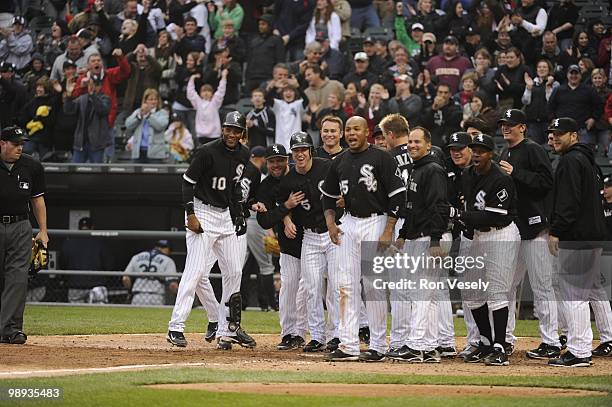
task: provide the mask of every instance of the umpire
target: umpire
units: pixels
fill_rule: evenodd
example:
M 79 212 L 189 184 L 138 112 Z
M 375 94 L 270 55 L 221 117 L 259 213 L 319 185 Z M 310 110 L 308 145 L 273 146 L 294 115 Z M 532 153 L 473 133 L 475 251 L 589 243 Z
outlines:
M 36 239 L 41 240 L 46 247 L 48 240 L 44 196 L 45 190 L 44 171 L 42 165 L 27 154 L 23 154 L 23 146 L 28 139 L 24 130 L 14 126 L 3 129 L 0 136 L 0 282 L 3 287 L 0 299 L 0 343 L 24 344 L 28 338 L 22 331 L 28 279 L 28 272 L 31 261 L 32 247 L 32 229 L 29 219 L 29 210 L 31 206 L 40 229 Z

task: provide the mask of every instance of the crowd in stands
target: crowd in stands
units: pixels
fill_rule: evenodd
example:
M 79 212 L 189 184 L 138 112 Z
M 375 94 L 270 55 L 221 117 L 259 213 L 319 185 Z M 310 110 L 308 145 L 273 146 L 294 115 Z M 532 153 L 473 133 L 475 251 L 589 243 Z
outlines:
M 220 116 L 236 108 L 247 115 L 250 147 L 277 142 L 288 146 L 290 134 L 305 129 L 317 137 L 321 117 L 332 114 L 344 120 L 356 114 L 366 118 L 372 131 L 385 114 L 399 112 L 407 118 L 411 126 L 422 125 L 431 131 L 434 145 L 444 146 L 451 133 L 474 121 L 493 136 L 499 115 L 506 108 L 522 108 L 527 116 L 529 137 L 544 145 L 547 125 L 553 117 L 568 116 L 579 122 L 581 141 L 594 145 L 600 155 L 608 155 L 612 122 L 611 37 L 605 14 L 581 23 L 579 7 L 571 0 L 548 2 L 537 0 L 231 0 L 9 0 L 0 2 L 0 126 L 21 125 L 30 135 L 24 150 L 44 161 L 103 162 L 117 159 L 117 155 L 139 163 L 178 163 L 187 161 L 194 148 L 220 136 Z

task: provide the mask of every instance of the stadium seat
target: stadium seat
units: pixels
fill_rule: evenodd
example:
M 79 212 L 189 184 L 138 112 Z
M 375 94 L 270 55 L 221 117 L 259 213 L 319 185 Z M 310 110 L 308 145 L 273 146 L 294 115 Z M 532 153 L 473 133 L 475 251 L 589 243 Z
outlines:
M 393 39 L 393 35 L 392 31 L 387 28 L 383 27 L 369 27 L 365 30 L 364 35 L 364 37 L 372 36 L 375 40 L 381 38 L 386 40 L 389 41 Z

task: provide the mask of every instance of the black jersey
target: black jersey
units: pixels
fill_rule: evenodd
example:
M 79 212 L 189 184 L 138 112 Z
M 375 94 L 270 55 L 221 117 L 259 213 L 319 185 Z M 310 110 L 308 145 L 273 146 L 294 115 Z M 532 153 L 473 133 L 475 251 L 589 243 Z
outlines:
M 395 159 L 402 176 L 402 181 L 403 179 L 405 185 L 408 185 L 408 180 L 409 176 L 412 166 L 413 161 L 409 154 L 407 144 L 403 144 L 395 147 L 391 150 L 389 152 Z
M 15 162 L 10 170 L 5 164 L 0 161 L 0 215 L 28 215 L 30 206 L 30 199 L 45 195 L 46 186 L 43 166 L 36 160 L 27 154 L 22 154 L 20 158 Z
M 317 157 L 331 160 L 335 158 L 346 150 L 347 149 L 343 148 L 338 152 L 333 154 L 329 154 L 323 147 L 324 146 L 318 146 L 314 151 L 313 157 Z
M 207 204 L 221 208 L 228 208 L 232 200 L 235 186 L 242 176 L 245 167 L 249 160 L 249 153 L 247 148 L 239 144 L 234 151 L 226 147 L 222 139 L 218 139 L 204 145 L 199 149 L 189 167 L 183 176 L 184 180 L 195 185 L 194 196 Z
M 608 241 L 612 241 L 612 203 L 607 203 L 609 202 L 604 201 L 604 216 L 606 224 L 607 236 L 606 240 Z
M 473 166 L 466 168 L 463 172 L 463 188 L 465 200 L 465 221 L 470 228 L 477 229 L 507 226 L 514 220 L 516 208 L 515 197 L 515 186 L 512 178 L 508 175 L 495 163 L 491 161 L 491 170 L 486 174 L 478 174 Z
M 510 163 L 514 167 L 511 176 L 516 186 L 517 204 L 517 214 L 516 223 L 523 240 L 534 239 L 543 230 L 548 228 L 549 223 L 547 215 L 549 208 L 547 208 L 548 198 L 553 186 L 553 176 L 551 163 L 543 147 L 529 139 L 525 139 L 512 148 L 504 148 L 500 158 Z
M 348 150 L 333 160 L 328 174 L 320 190 L 327 198 L 324 203 L 324 209 L 335 209 L 335 200 L 339 198 L 344 197 L 346 211 L 354 216 L 361 217 L 368 217 L 372 214 L 382 214 L 386 213 L 397 218 L 399 209 L 405 204 L 405 193 L 406 189 L 399 169 L 396 162 L 389 153 L 371 145 L 362 152 L 354 153 Z
M 281 252 L 297 258 L 301 257 L 301 248 L 303 236 L 303 229 L 297 225 L 297 237 L 294 239 L 288 239 L 284 233 L 284 225 L 282 220 L 290 211 L 282 204 L 278 205 L 276 199 L 279 194 L 279 190 L 281 178 L 277 178 L 268 176 L 262 180 L 256 196 L 258 201 L 262 203 L 266 206 L 267 211 L 257 213 L 257 220 L 260 226 L 264 229 L 272 229 L 277 234 Z
M 302 191 L 305 196 L 301 203 L 291 210 L 293 222 L 307 229 L 319 229 L 321 233 L 327 231 L 322 204 L 322 196 L 319 188 L 323 183 L 326 177 L 332 162 L 329 160 L 315 157 L 312 161 L 312 168 L 305 174 L 299 174 L 294 166 L 281 180 L 279 191 L 278 201 L 279 205 L 286 201 L 291 193 Z
M 462 181 L 464 172 L 467 169 L 456 166 L 450 157 L 446 162 L 447 184 L 447 198 L 449 205 L 455 208 L 463 208 L 465 200 L 464 195 Z M 465 237 L 472 238 L 472 229 L 468 230 L 459 222 L 453 222 L 451 231 L 454 239 L 458 238 L 462 231 Z
M 233 202 L 236 206 L 236 214 L 241 214 L 246 218 L 250 217 L 249 207 L 256 202 L 256 194 L 261 181 L 261 172 L 250 160 L 245 167 L 239 182 L 235 185 Z

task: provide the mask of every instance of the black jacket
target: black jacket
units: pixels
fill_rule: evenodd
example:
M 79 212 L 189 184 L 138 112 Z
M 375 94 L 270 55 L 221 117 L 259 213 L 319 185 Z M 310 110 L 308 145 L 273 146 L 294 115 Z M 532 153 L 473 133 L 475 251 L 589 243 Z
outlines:
M 548 227 L 547 213 L 548 215 L 547 199 L 553 186 L 553 176 L 551 164 L 545 149 L 530 139 L 525 139 L 517 145 L 511 148 L 506 148 L 502 151 L 501 159 L 509 162 L 514 167 L 511 176 L 515 183 L 517 200 L 517 217 L 515 221 L 523 240 L 533 239 L 543 230 Z
M 551 219 L 551 227 L 550 234 L 557 237 L 562 241 L 603 241 L 606 237 L 606 230 L 603 205 L 601 194 L 603 183 L 601 172 L 595 163 L 594 152 L 587 144 L 577 143 L 562 155 L 556 170 L 553 189 L 554 198 Z
M 460 123 L 463 117 L 462 108 L 451 100 L 448 104 L 438 110 L 433 110 L 430 106 L 425 109 L 423 114 L 422 125 L 426 128 L 430 130 L 432 138 L 432 144 L 439 147 L 442 147 L 446 145 L 446 138 L 454 132 L 460 130 Z
M 410 240 L 430 235 L 432 246 L 438 246 L 443 233 L 447 230 L 448 223 L 447 174 L 443 167 L 439 164 L 434 156 L 428 154 L 414 163 L 408 181 L 406 208 L 402 216 L 405 220 L 399 233 L 399 237 Z
M 246 80 L 258 80 L 263 81 L 272 77 L 272 73 L 274 65 L 285 61 L 285 47 L 280 37 L 271 34 L 265 35 L 259 34 L 250 40 L 247 52 L 247 61 Z
M 603 111 L 604 102 L 592 86 L 581 83 L 576 89 L 572 89 L 566 84 L 559 86 L 552 94 L 548 104 L 550 113 L 555 117 L 569 117 L 575 120 L 580 128 L 585 128 L 585 121 L 590 118 L 599 119 Z

